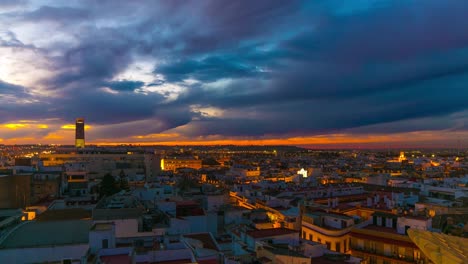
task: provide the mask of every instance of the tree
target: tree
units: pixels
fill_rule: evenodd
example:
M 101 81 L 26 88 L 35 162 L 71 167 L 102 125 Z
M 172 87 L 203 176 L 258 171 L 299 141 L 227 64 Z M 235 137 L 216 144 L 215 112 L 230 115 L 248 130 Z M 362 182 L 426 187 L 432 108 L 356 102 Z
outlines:
M 110 174 L 108 172 L 103 178 L 100 184 L 100 188 L 99 192 L 101 197 L 104 196 L 110 196 L 120 191 L 119 187 L 118 187 L 114 177 Z
M 129 183 L 128 185 L 128 180 L 125 178 L 120 178 L 120 190 L 124 190 L 126 191 L 130 190 Z
M 182 178 L 180 178 L 176 185 L 179 190 L 183 192 L 185 191 L 189 191 L 192 188 L 197 188 L 200 186 L 196 180 L 190 178 L 184 177 Z
M 120 190 L 123 190 L 128 191 L 130 189 L 129 186 L 127 178 L 123 170 L 122 169 L 119 175 L 120 181 L 119 179 L 119 184 Z

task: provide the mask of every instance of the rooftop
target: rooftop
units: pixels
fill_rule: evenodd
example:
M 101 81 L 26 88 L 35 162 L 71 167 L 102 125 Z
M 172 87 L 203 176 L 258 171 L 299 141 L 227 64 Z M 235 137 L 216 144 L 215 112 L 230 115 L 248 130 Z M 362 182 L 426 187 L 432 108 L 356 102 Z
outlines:
M 43 213 L 37 216 L 36 220 L 39 221 L 53 221 L 74 220 L 82 220 L 91 219 L 91 211 L 80 208 L 74 208 L 70 209 L 47 210 Z
M 197 240 L 203 243 L 203 248 L 219 251 L 219 249 L 212 237 L 209 233 L 197 233 L 199 234 L 194 234 L 184 235 L 184 237 Z
M 307 258 L 307 257 L 300 253 L 296 251 L 289 249 L 289 244 L 270 244 L 264 246 L 264 249 L 269 251 L 273 253 L 275 255 L 281 255 L 290 256 Z
M 252 237 L 255 238 L 266 238 L 271 237 L 284 235 L 297 233 L 298 234 L 299 232 L 295 230 L 284 228 L 270 228 L 268 229 L 263 229 L 259 230 L 247 231 L 247 235 Z
M 25 222 L 14 231 L 0 244 L 0 248 L 25 248 L 64 245 L 88 243 L 88 235 L 92 222 L 89 220 L 69 220 L 67 221 L 37 221 Z
M 130 256 L 129 255 L 121 254 L 121 255 L 103 256 L 100 257 L 102 263 L 123 264 L 131 264 L 132 262 L 132 260 Z
M 112 230 L 112 224 L 110 223 L 96 223 L 92 228 L 92 230 L 99 231 L 103 231 Z

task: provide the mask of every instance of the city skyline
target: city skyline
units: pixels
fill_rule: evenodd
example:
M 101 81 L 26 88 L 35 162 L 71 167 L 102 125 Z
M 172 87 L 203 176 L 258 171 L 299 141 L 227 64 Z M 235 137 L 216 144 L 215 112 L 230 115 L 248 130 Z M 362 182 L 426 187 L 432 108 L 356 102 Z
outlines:
M 0 1 L 0 48 L 0 144 L 56 144 L 75 145 L 75 118 L 83 117 L 86 121 L 86 144 L 243 145 L 291 145 L 329 148 L 364 147 L 376 148 L 435 147 L 468 148 L 468 79 L 466 62 L 468 58 L 468 5 L 463 1 L 420 1 L 406 2 L 361 0 L 357 1 L 242 1 L 238 2 L 216 1 L 137 1 Z

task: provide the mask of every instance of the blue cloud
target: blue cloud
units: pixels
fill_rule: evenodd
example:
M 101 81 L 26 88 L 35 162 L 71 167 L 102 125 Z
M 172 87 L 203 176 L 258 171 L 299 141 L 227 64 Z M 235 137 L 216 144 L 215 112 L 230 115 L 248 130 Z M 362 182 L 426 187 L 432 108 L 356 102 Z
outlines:
M 69 33 L 72 45 L 58 41 L 40 48 L 46 55 L 55 74 L 47 77 L 41 85 L 54 92 L 55 97 L 35 96 L 43 105 L 55 106 L 36 114 L 45 117 L 58 117 L 69 120 L 78 115 L 85 115 L 98 125 L 121 124 L 120 136 L 157 132 L 185 125 L 193 130 L 183 130 L 190 135 L 243 135 L 248 136 L 327 133 L 347 130 L 364 133 L 363 127 L 393 131 L 410 131 L 420 129 L 452 129 L 457 120 L 453 115 L 467 110 L 468 54 L 468 6 L 465 1 L 440 1 L 432 0 L 411 2 L 391 1 L 278 1 L 192 1 L 171 1 L 163 2 L 143 1 L 83 1 L 74 6 L 39 6 L 33 11 L 24 10 L 20 20 L 12 23 L 22 23 L 26 20 L 38 22 L 37 29 L 45 31 L 50 24 L 57 22 L 57 39 Z M 135 78 L 112 82 L 141 58 L 154 63 L 153 83 Z M 133 93 L 137 89 L 158 86 L 162 91 L 168 87 L 180 87 L 179 95 L 169 100 L 157 92 Z M 191 109 L 193 105 L 221 108 L 227 115 L 214 117 L 202 116 Z M 7 45 L 32 45 L 13 28 Z M 124 125 L 136 120 L 154 120 L 158 124 L 146 129 Z M 9 115 L 26 117 L 36 106 L 32 104 Z M 0 89 L 14 93 L 18 92 L 18 87 L 0 83 Z M 111 94 L 99 90 L 104 86 L 123 93 Z M 410 127 L 407 120 L 424 120 L 415 122 Z M 439 119 L 430 125 L 430 118 Z M 10 104 L 3 114 L 15 105 Z M 388 123 L 396 126 L 390 130 Z
M 133 81 L 127 80 L 123 80 L 121 81 L 113 81 L 104 83 L 104 86 L 116 91 L 130 92 L 140 88 L 144 86 L 145 84 L 144 82 L 140 81 Z

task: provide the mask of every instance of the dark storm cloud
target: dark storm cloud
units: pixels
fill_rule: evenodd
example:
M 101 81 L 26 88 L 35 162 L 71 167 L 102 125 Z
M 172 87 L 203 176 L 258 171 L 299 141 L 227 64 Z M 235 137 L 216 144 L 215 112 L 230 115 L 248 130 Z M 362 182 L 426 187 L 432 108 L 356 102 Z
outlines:
M 199 60 L 187 60 L 169 64 L 158 68 L 155 72 L 162 74 L 170 81 L 180 81 L 184 79 L 191 78 L 203 81 L 214 81 L 221 78 L 230 78 L 253 77 L 261 72 L 256 66 L 247 62 L 238 61 L 239 56 L 235 56 L 213 56 Z
M 128 92 L 133 91 L 140 88 L 144 85 L 144 82 L 138 81 L 134 81 L 125 80 L 121 81 L 113 81 L 105 83 L 104 82 L 104 86 L 116 91 L 121 91 Z
M 0 1 L 0 7 L 12 7 L 21 6 L 27 3 L 29 1 L 25 0 L 4 0 Z
M 89 18 L 90 14 L 89 10 L 84 9 L 80 8 L 64 7 L 43 6 L 38 9 L 30 13 L 28 13 L 26 19 L 33 21 L 40 21 L 42 20 L 49 21 L 66 22 L 80 20 L 85 20 Z
M 41 6 L 23 16 L 24 20 L 41 22 L 58 21 L 63 32 L 71 32 L 77 43 L 52 43 L 51 47 L 60 48 L 62 54 L 48 56 L 56 73 L 43 81 L 46 89 L 55 93 L 55 98 L 40 97 L 40 102 L 49 106 L 43 117 L 59 117 L 64 120 L 72 120 L 77 116 L 84 116 L 93 123 L 104 127 L 94 131 L 96 137 L 114 137 L 156 133 L 186 125 L 184 133 L 195 136 L 202 135 L 251 136 L 292 134 L 302 135 L 352 130 L 363 134 L 364 129 L 396 131 L 409 131 L 421 129 L 448 129 L 456 126 L 453 114 L 467 110 L 468 84 L 468 5 L 466 1 L 429 1 L 403 2 L 386 1 L 380 6 L 347 1 L 280 1 L 84 1 L 73 7 Z M 154 81 L 115 78 L 140 58 L 154 62 Z M 224 110 L 224 115 L 212 117 L 193 111 L 193 106 L 214 107 Z M 174 99 L 165 98 L 169 84 L 183 88 Z M 21 46 L 21 38 L 11 37 L 8 43 Z M 29 108 L 15 113 L 24 117 Z M 46 55 L 55 52 L 44 47 Z M 106 92 L 103 87 L 113 90 L 116 94 Z M 149 92 L 144 89 L 149 87 L 159 89 Z M 429 121 L 433 116 L 437 120 L 431 125 Z M 406 120 L 418 120 L 410 125 Z
M 3 96 L 12 96 L 16 98 L 22 98 L 29 97 L 29 95 L 26 90 L 26 88 L 18 85 L 16 85 L 2 81 L 1 79 L 0 82 L 0 100 L 1 100 Z

